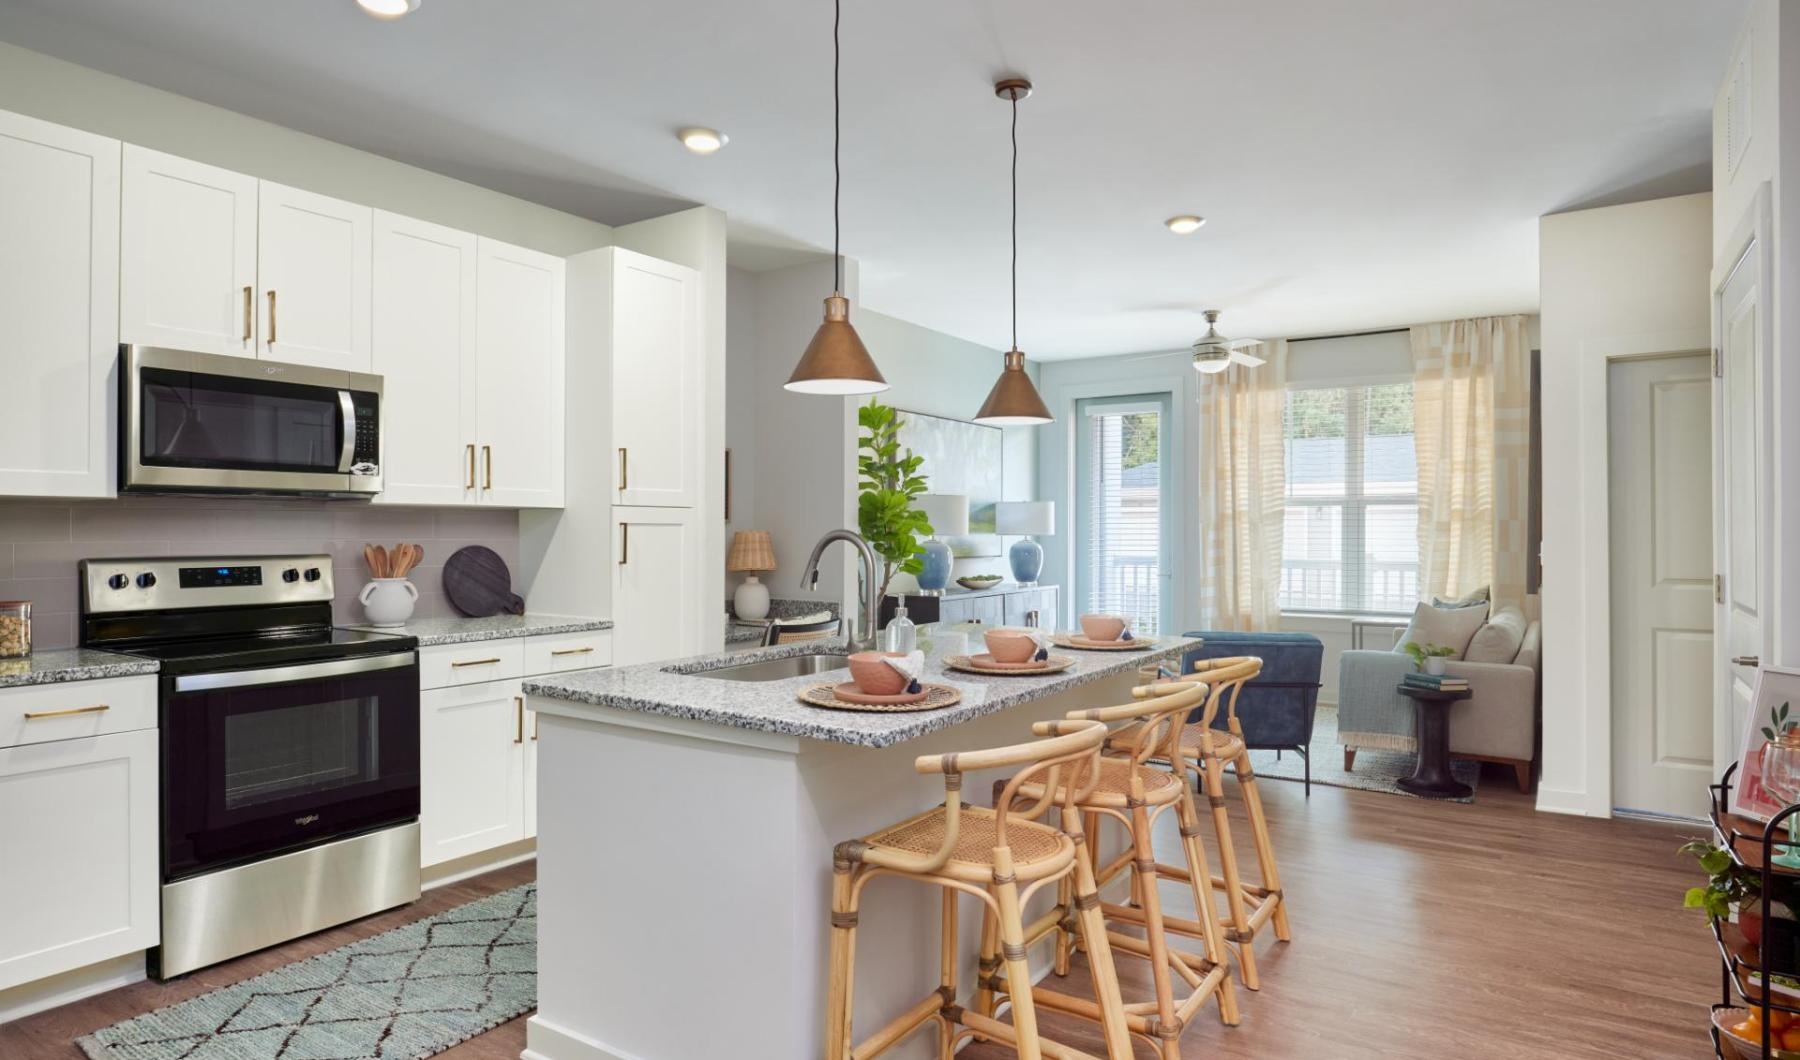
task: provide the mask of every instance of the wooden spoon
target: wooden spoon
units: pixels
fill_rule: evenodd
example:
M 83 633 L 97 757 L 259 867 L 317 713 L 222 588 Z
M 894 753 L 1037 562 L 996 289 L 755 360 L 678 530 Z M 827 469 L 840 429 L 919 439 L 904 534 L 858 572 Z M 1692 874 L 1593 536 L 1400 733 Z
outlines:
M 382 572 L 381 560 L 377 552 L 377 545 L 365 545 L 364 552 L 365 561 L 373 578 L 383 577 Z

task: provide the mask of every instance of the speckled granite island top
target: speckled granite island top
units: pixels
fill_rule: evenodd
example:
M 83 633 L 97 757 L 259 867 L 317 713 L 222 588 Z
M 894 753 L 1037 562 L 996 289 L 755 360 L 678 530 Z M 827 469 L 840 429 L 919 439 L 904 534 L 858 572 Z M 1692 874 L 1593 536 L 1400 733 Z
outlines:
M 524 693 L 631 711 L 694 720 L 738 728 L 876 748 L 886 747 L 1148 664 L 1174 659 L 1199 640 L 1176 637 L 1151 638 L 1156 646 L 1137 652 L 1099 652 L 1053 648 L 1053 653 L 1074 658 L 1076 664 L 1059 674 L 1028 677 L 990 677 L 945 670 L 944 660 L 949 656 L 983 651 L 980 630 L 964 633 L 954 629 L 921 633 L 921 648 L 927 653 L 926 681 L 953 685 L 962 692 L 962 702 L 943 710 L 897 713 L 866 713 L 815 708 L 799 702 L 796 695 L 810 683 L 848 680 L 847 670 L 770 681 L 750 682 L 707 677 L 708 671 L 784 656 L 843 650 L 841 643 L 820 641 L 642 665 L 534 678 L 524 681 Z
M 160 669 L 156 661 L 89 649 L 70 649 L 37 651 L 21 658 L 0 659 L 0 688 L 154 674 Z
M 369 625 L 353 625 L 346 628 L 415 637 L 421 646 L 457 644 L 538 635 L 552 635 L 611 630 L 613 621 L 564 615 L 540 614 L 511 615 L 502 614 L 483 618 L 455 617 L 418 619 L 397 627 L 380 627 Z

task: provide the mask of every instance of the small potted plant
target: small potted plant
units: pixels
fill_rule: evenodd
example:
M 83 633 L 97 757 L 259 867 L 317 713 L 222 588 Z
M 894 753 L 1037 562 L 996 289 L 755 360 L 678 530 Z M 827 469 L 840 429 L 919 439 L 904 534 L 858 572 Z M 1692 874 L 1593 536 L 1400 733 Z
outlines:
M 1695 857 L 1709 878 L 1707 885 L 1690 888 L 1684 895 L 1684 907 L 1702 909 L 1713 920 L 1734 921 L 1753 951 L 1761 947 L 1763 927 L 1761 916 L 1761 877 L 1758 871 L 1740 864 L 1725 850 L 1706 839 L 1686 843 L 1680 850 Z M 1790 905 L 1783 898 L 1792 899 L 1791 887 L 1778 887 L 1771 895 L 1769 930 L 1772 949 L 1766 962 L 1771 972 L 1780 975 L 1791 975 L 1800 970 L 1800 926 Z M 1786 883 L 1786 878 L 1777 877 L 1777 884 Z
M 1444 646 L 1429 643 L 1422 646 L 1416 642 L 1408 640 L 1403 646 L 1403 650 L 1413 661 L 1416 667 L 1428 674 L 1439 677 L 1444 674 L 1448 657 L 1454 654 L 1454 649 Z

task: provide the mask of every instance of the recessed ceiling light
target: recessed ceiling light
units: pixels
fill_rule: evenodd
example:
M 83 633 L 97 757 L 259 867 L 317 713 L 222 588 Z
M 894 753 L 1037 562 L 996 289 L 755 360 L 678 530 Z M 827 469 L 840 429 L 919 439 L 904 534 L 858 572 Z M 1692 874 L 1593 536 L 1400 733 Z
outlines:
M 1168 219 L 1165 224 L 1174 234 L 1185 235 L 1195 232 L 1205 224 L 1205 218 L 1194 215 L 1180 215 Z
M 696 154 L 708 155 L 717 151 L 729 142 L 729 136 L 713 129 L 702 127 L 687 127 L 678 131 L 678 137 L 687 149 Z
M 419 8 L 422 0 L 355 0 L 359 7 L 370 16 L 383 20 L 395 20 L 406 16 Z

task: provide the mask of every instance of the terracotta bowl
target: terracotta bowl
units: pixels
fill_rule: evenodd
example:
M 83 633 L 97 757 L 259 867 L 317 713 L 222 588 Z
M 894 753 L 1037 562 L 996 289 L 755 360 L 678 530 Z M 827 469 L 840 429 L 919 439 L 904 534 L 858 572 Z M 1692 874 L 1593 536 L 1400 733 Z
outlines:
M 1000 629 L 984 630 L 984 639 L 988 652 L 996 662 L 1005 664 L 1027 662 L 1037 652 L 1036 641 L 1029 635 L 1016 630 Z
M 1120 616 L 1104 614 L 1087 614 L 1079 617 L 1084 637 L 1092 641 L 1101 642 L 1117 641 L 1123 633 L 1126 625 L 1125 620 Z
M 864 694 L 878 696 L 897 695 L 905 690 L 909 680 L 900 671 L 882 661 L 886 657 L 901 657 L 895 653 L 875 652 L 860 652 L 849 656 L 849 670 L 858 689 Z

